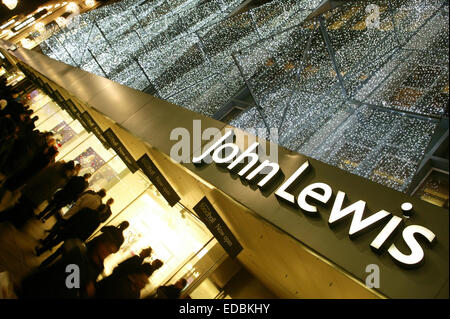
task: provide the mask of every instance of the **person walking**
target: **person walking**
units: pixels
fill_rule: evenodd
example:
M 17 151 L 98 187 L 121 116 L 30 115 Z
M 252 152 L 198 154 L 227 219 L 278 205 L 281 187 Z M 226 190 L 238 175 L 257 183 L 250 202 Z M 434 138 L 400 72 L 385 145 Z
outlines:
M 124 241 L 123 236 L 117 234 L 107 233 L 96 237 L 85 244 L 78 239 L 72 239 L 65 242 L 62 258 L 48 267 L 40 267 L 35 271 L 24 279 L 16 292 L 19 299 L 31 299 L 35 298 L 44 299 L 70 299 L 93 298 L 95 295 L 95 283 L 97 278 L 104 268 L 104 261 L 108 256 L 117 252 L 120 248 Z M 79 284 L 70 286 L 71 282 L 68 278 L 70 274 L 69 270 L 73 269 L 73 265 L 78 266 Z
M 84 242 L 90 237 L 97 228 L 111 216 L 111 212 L 106 209 L 106 205 L 101 205 L 95 210 L 86 207 L 82 209 L 75 215 L 65 222 L 62 227 L 54 232 L 51 232 L 42 242 L 42 247 L 40 248 L 36 247 L 36 255 L 39 256 L 47 250 L 50 250 L 61 242 L 70 238 L 77 238 Z
M 32 178 L 25 186 L 22 191 L 22 195 L 19 199 L 19 202 L 12 208 L 3 212 L 0 216 L 0 222 L 11 221 L 16 228 L 20 228 L 30 219 L 34 216 L 34 211 L 45 201 L 50 200 L 55 191 L 65 185 L 72 176 L 74 172 L 74 161 L 68 162 L 57 162 L 50 165 Z
M 134 255 L 131 257 L 123 261 L 118 265 L 116 266 L 114 270 L 114 274 L 131 273 L 135 271 L 141 267 L 144 263 L 144 260 L 150 256 L 152 252 L 152 247 L 147 247 L 149 248 L 142 249 L 139 255 Z
M 91 176 L 91 173 L 87 173 L 82 176 L 73 176 L 68 182 L 64 188 L 58 191 L 54 194 L 53 198 L 49 203 L 45 209 L 37 217 L 44 222 L 49 218 L 54 215 L 63 207 L 69 204 L 74 201 L 86 190 L 89 185 L 88 181 Z
M 98 209 L 102 204 L 102 198 L 106 196 L 106 192 L 105 189 L 101 189 L 97 192 L 90 190 L 88 190 L 81 194 L 75 203 L 62 217 L 58 217 L 56 222 L 53 226 L 51 230 L 45 231 L 51 234 L 57 234 L 64 226 L 67 220 L 68 220 L 74 216 L 80 211 L 85 208 L 88 208 L 94 211 Z M 108 209 L 108 207 L 103 207 L 103 209 Z M 36 217 L 39 218 L 39 216 Z
M 109 198 L 106 202 L 105 205 L 102 206 L 106 213 L 108 213 L 111 217 L 112 213 L 111 206 L 114 202 L 114 199 L 113 198 Z
M 62 217 L 64 220 L 68 220 L 73 216 L 79 211 L 84 208 L 89 208 L 95 210 L 102 204 L 102 200 L 106 195 L 106 189 L 101 189 L 96 192 L 89 190 L 82 193 L 76 202 Z
M 34 154 L 29 163 L 29 164 L 9 178 L 5 183 L 5 186 L 8 190 L 13 191 L 17 190 L 20 187 L 25 184 L 34 176 L 50 165 L 52 163 L 54 163 L 55 156 L 57 156 L 58 152 L 57 148 L 55 146 L 55 141 L 52 137 L 45 134 L 38 134 L 35 138 L 35 142 L 37 147 L 33 154 Z
M 111 237 L 115 238 L 120 239 L 123 244 L 124 239 L 123 232 L 128 226 L 129 225 L 127 221 L 123 221 L 118 227 L 114 226 L 105 226 L 100 229 L 101 234 L 95 238 L 100 241 L 103 237 L 107 238 Z M 57 251 L 42 262 L 40 267 L 42 268 L 46 267 L 54 261 L 61 253 L 61 246 Z M 104 207 L 99 207 L 98 211 L 105 211 Z M 103 219 L 107 220 L 108 216 L 106 212 Z
M 129 259 L 125 261 L 126 265 L 123 263 L 119 264 L 114 270 L 112 274 L 98 282 L 96 286 L 96 297 L 100 299 L 140 299 L 140 292 L 149 282 L 149 277 L 164 264 L 159 258 L 150 263 L 129 263 Z
M 100 229 L 102 233 L 106 233 L 121 234 L 129 227 L 129 222 L 127 221 L 123 221 L 117 226 L 110 225 L 104 226 Z
M 154 299 L 179 299 L 182 291 L 186 286 L 187 284 L 187 280 L 183 278 L 180 278 L 175 284 L 166 286 L 161 286 L 157 288 L 157 291 L 155 296 Z
M 148 270 L 151 266 L 148 264 L 143 264 L 140 268 L 133 272 L 129 274 L 125 275 L 112 275 L 105 278 L 98 282 L 96 286 L 96 299 L 139 299 L 141 290 L 149 283 L 149 277 L 147 274 Z

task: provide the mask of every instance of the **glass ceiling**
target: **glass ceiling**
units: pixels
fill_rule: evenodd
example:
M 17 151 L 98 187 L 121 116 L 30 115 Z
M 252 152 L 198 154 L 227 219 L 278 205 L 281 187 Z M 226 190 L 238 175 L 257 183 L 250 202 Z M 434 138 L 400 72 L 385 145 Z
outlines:
M 79 22 L 63 29 L 41 45 L 44 53 L 55 59 L 159 97 L 191 110 L 216 118 L 226 105 L 232 105 L 239 93 L 246 91 L 251 98 L 246 110 L 229 119 L 229 124 L 245 130 L 266 129 L 265 137 L 287 148 L 312 157 L 400 191 L 407 190 L 440 119 L 448 116 L 448 24 L 448 1 L 441 0 L 346 1 L 336 8 L 312 19 L 306 19 L 322 1 L 274 0 L 254 9 L 237 14 L 231 14 L 244 2 L 237 0 L 163 0 L 143 1 L 123 0 L 82 15 Z M 380 18 L 370 22 L 370 8 L 375 3 Z

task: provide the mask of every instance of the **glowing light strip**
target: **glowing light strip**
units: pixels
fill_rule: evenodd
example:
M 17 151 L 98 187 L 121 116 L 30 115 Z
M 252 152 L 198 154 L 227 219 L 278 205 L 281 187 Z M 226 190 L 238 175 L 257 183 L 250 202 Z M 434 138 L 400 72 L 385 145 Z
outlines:
M 16 32 L 22 29 L 30 24 L 34 21 L 36 20 L 34 19 L 36 18 L 32 17 L 19 24 L 18 26 L 14 27 L 12 31 Z
M 0 25 L 0 29 L 2 29 L 2 30 L 9 26 L 15 22 L 17 21 L 14 19 L 6 23 L 1 26 Z

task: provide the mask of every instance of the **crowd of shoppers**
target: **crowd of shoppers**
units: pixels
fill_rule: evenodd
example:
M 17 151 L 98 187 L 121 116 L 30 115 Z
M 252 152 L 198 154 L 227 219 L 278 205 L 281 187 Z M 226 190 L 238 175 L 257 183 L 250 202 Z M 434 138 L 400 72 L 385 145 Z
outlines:
M 35 125 L 37 118 L 27 104 L 22 102 L 20 94 L 6 85 L 6 78 L 1 78 L 0 86 L 0 201 L 6 192 L 19 192 L 20 196 L 17 202 L 0 211 L 0 223 L 9 223 L 21 231 L 27 223 L 33 220 L 45 222 L 52 216 L 56 221 L 46 237 L 40 240 L 40 245 L 35 248 L 35 255 L 39 256 L 58 247 L 54 252 L 22 280 L 15 288 L 16 295 L 20 298 L 121 298 L 129 299 L 140 298 L 140 292 L 149 282 L 149 277 L 163 265 L 162 260 L 156 259 L 151 262 L 146 262 L 153 251 L 150 247 L 120 263 L 110 275 L 99 280 L 104 270 L 104 261 L 109 255 L 117 253 L 124 241 L 123 233 L 129 225 L 126 220 L 117 226 L 102 226 L 112 215 L 111 209 L 114 199 L 110 198 L 103 204 L 107 190 L 92 191 L 89 187 L 90 174 L 79 175 L 82 166 L 72 161 L 56 161 L 58 149 L 52 132 L 40 132 Z M 178 298 L 186 283 L 184 279 L 171 286 L 160 287 L 154 298 Z M 100 235 L 90 239 L 98 228 Z M 63 215 L 62 211 L 63 207 L 70 207 Z

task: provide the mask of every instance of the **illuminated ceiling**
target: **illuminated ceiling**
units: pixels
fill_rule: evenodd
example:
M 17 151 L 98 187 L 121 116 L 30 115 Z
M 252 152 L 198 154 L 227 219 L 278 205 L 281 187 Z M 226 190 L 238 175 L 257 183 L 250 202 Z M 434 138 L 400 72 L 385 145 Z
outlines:
M 210 0 L 134 1 L 124 0 L 83 15 L 77 23 L 56 34 L 42 45 L 43 52 L 56 59 L 137 89 L 142 90 L 199 113 L 213 117 L 245 90 L 251 98 L 245 111 L 227 119 L 228 123 L 245 130 L 262 129 L 263 136 L 285 147 L 401 191 L 405 191 L 412 179 L 441 117 L 448 115 L 448 1 L 348 1 L 312 20 L 304 21 L 322 1 L 275 0 L 257 8 L 235 15 L 229 16 L 243 2 L 236 0 Z

